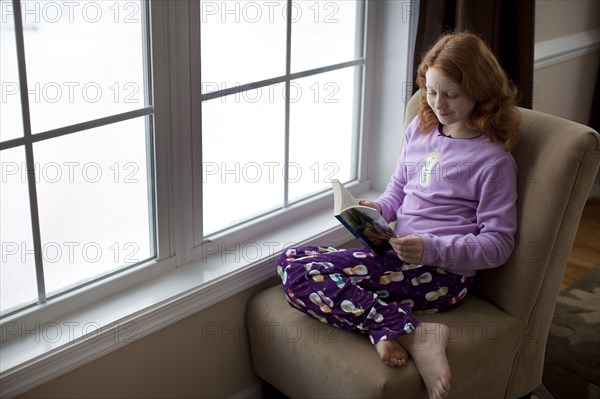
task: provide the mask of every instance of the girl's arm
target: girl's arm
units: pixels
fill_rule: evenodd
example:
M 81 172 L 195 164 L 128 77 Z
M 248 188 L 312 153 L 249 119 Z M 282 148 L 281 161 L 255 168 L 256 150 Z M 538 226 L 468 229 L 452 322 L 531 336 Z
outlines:
M 362 199 L 357 199 L 358 205 L 369 207 L 374 209 L 381 213 L 381 209 L 379 205 L 376 202 L 368 200 Z

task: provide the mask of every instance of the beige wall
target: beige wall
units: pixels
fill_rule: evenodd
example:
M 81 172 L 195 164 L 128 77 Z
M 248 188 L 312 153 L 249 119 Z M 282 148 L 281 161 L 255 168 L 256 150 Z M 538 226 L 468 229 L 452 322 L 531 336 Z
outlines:
M 592 53 L 544 68 L 538 69 L 534 73 L 533 109 L 565 118 L 584 124 L 589 125 L 592 108 L 592 100 L 600 62 L 600 51 Z M 594 29 L 600 27 L 600 0 L 538 0 L 536 4 L 536 24 L 535 31 L 536 43 Z M 591 196 L 600 197 L 600 173 L 599 172 Z
M 563 117 L 584 124 L 589 124 L 593 94 L 600 58 L 599 51 L 594 53 L 536 70 L 534 74 L 534 100 L 533 109 Z M 600 27 L 600 1 L 594 0 L 540 0 L 536 2 L 535 33 L 536 43 Z
M 219 303 L 98 359 L 30 391 L 20 397 L 25 398 L 135 398 L 152 397 L 175 398 L 187 397 L 194 398 L 228 398 L 258 382 L 252 371 L 248 342 L 244 326 L 245 304 L 251 294 L 276 282 L 271 280 Z
M 600 20 L 600 1 L 596 0 L 538 0 L 536 3 L 535 24 L 536 22 L 535 37 L 537 42 L 543 41 L 575 33 L 592 29 L 599 26 Z
M 258 382 L 251 369 L 248 344 L 243 330 L 245 305 L 249 296 L 263 287 L 264 285 L 246 291 L 159 331 L 53 380 L 24 394 L 23 398 L 78 397 L 172 397 L 225 398 L 231 396 Z M 555 114 L 574 120 L 586 123 L 591 107 L 591 94 L 598 66 L 598 54 L 590 55 L 536 71 L 534 79 L 536 86 L 534 109 Z M 600 25 L 599 17 L 600 1 L 560 1 L 538 1 L 536 20 L 536 40 L 541 41 L 594 28 Z
M 534 78 L 533 109 L 565 118 L 584 124 L 589 124 L 592 108 L 592 101 L 600 57 L 599 53 L 586 55 L 535 71 Z

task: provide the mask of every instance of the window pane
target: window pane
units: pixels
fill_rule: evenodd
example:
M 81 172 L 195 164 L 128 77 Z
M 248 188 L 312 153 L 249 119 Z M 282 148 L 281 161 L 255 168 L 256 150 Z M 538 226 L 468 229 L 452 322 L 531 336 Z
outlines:
M 24 23 L 24 36 L 32 130 L 35 133 L 144 107 L 144 75 L 142 5 L 140 1 L 105 1 L 47 2 L 30 0 L 22 2 L 22 11 Z
M 357 1 L 351 0 L 341 1 L 296 1 L 292 2 L 294 12 L 292 14 L 292 44 L 291 69 L 292 73 L 347 61 L 355 59 L 356 36 Z
M 0 314 L 4 314 L 30 304 L 37 303 L 37 288 L 29 203 L 26 162 L 23 147 L 0 151 L 0 165 L 1 169 L 0 188 L 0 283 Z
M 355 110 L 355 98 L 354 75 L 358 67 L 353 67 L 313 76 L 292 82 L 290 94 L 290 171 L 297 169 L 299 173 L 294 175 L 290 172 L 289 185 L 289 197 L 291 202 L 316 192 L 331 188 L 330 179 L 339 179 L 342 183 L 355 177 L 357 136 L 355 132 L 354 121 L 358 114 Z
M 284 85 L 280 84 L 208 101 L 202 104 L 202 121 L 203 227 L 205 236 L 273 209 L 281 207 L 283 202 L 284 122 Z
M 2 10 L 0 21 L 0 94 L 2 98 L 0 100 L 0 141 L 5 141 L 23 136 L 23 129 L 22 125 L 17 58 L 13 16 L 6 11 L 13 8 L 10 0 L 0 0 L 0 10 Z
M 149 163 L 146 152 L 146 118 L 137 118 L 132 120 L 36 143 L 34 149 L 38 179 L 38 195 L 45 280 L 48 297 L 75 286 L 153 257 L 155 253 L 151 238 L 152 230 L 151 182 L 148 178 Z
M 283 0 L 263 2 L 235 0 L 237 1 L 201 1 L 201 29 L 202 93 L 208 93 L 234 86 L 284 75 L 286 58 L 286 30 L 285 11 L 287 2 Z

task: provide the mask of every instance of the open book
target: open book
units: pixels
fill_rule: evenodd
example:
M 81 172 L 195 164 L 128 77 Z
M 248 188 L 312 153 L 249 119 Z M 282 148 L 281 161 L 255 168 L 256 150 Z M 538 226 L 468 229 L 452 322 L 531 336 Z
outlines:
M 332 180 L 334 199 L 334 215 L 359 241 L 368 247 L 374 252 L 378 254 L 384 253 L 391 249 L 389 239 L 397 236 L 393 230 L 378 211 L 369 207 L 358 205 L 358 201 L 352 196 L 338 180 Z

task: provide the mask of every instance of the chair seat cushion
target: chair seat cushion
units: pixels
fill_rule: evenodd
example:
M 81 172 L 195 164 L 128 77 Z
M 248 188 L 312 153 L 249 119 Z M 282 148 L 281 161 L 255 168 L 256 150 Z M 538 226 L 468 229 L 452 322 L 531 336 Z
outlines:
M 246 319 L 247 329 L 251 346 L 253 366 L 258 376 L 291 398 L 409 398 L 426 397 L 426 389 L 412 360 L 405 367 L 395 368 L 387 366 L 381 362 L 373 346 L 365 335 L 340 330 L 320 322 L 289 306 L 284 296 L 282 287 L 277 285 L 255 294 L 248 302 Z M 525 324 L 478 297 L 471 297 L 460 307 L 449 312 L 432 314 L 418 314 L 419 318 L 424 321 L 444 323 L 450 327 L 451 334 L 447 354 L 452 373 L 452 396 L 461 398 L 504 397 L 517 349 L 524 338 Z M 490 368 L 489 362 L 495 362 Z

